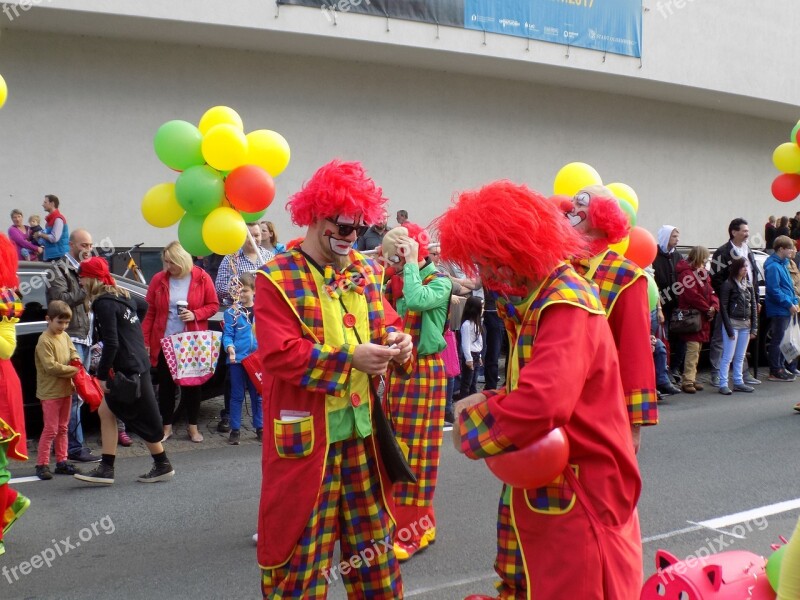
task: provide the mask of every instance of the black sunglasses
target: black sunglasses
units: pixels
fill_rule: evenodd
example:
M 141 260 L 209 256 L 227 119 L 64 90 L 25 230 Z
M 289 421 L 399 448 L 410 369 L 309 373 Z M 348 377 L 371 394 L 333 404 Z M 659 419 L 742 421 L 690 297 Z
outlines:
M 338 227 L 338 233 L 340 236 L 347 237 L 353 232 L 359 229 L 360 225 L 341 224 L 334 220 L 329 218 L 325 218 L 330 222 Z

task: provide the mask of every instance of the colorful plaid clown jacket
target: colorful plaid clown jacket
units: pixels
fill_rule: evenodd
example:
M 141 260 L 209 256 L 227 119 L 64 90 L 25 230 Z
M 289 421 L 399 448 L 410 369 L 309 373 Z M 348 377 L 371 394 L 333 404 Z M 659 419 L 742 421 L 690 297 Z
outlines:
M 484 392 L 488 400 L 468 408 L 459 417 L 462 450 L 471 458 L 483 458 L 526 447 L 557 427 L 563 427 L 570 443 L 569 463 L 599 513 L 610 523 L 627 523 L 638 500 L 641 484 L 621 384 L 614 341 L 594 286 L 575 272 L 570 266 L 563 264 L 556 268 L 538 290 L 520 304 L 498 303 L 498 312 L 504 319 L 509 336 L 510 351 L 506 387 L 495 392 Z M 538 489 L 525 491 L 525 506 L 534 514 L 562 515 L 571 511 L 575 503 L 574 492 L 562 475 L 550 484 Z
M 315 506 L 323 475 L 329 443 L 341 438 L 341 421 L 334 423 L 332 415 L 341 414 L 348 406 L 355 417 L 351 437 L 364 437 L 378 456 L 383 499 L 373 499 L 391 510 L 391 484 L 380 461 L 380 456 L 371 432 L 370 407 L 374 401 L 368 381 L 352 364 L 358 334 L 364 342 L 383 344 L 387 332 L 400 327 L 400 319 L 382 297 L 382 267 L 355 251 L 350 252 L 350 266 L 342 273 L 316 265 L 301 251 L 295 249 L 277 256 L 257 272 L 255 304 L 256 334 L 264 378 L 262 384 L 264 416 L 263 476 L 259 531 L 280 532 L 266 540 L 260 535 L 257 554 L 261 568 L 275 568 L 288 560 Z M 410 360 L 404 373 L 409 376 Z
M 620 371 L 631 425 L 649 426 L 658 424 L 658 415 L 655 370 L 650 342 L 650 317 L 646 278 L 643 272 L 636 264 L 609 249 L 575 267 L 598 286 L 600 299 L 605 309 L 619 355 Z

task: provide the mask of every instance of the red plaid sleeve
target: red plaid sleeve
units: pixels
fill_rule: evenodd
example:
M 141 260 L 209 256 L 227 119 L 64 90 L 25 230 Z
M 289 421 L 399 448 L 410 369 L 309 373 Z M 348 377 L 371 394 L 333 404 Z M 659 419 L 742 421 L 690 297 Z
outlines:
M 469 457 L 475 459 L 484 458 L 517 449 L 508 437 L 500 431 L 494 418 L 489 410 L 489 402 L 481 402 L 464 410 L 459 416 L 459 422 L 462 451 Z

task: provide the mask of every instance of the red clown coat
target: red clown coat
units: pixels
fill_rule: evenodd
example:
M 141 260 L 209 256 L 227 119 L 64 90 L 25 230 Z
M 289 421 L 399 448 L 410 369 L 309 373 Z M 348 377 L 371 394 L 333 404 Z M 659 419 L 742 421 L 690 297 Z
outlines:
M 512 519 L 524 565 L 528 599 L 626 600 L 637 597 L 641 586 L 641 545 L 635 508 L 642 486 L 634 452 L 613 337 L 593 287 L 566 265 L 560 265 L 525 304 L 505 307 L 505 320 L 511 343 L 508 388 L 489 394 L 488 401 L 470 407 L 459 416 L 462 450 L 471 458 L 484 458 L 525 447 L 560 426 L 569 438 L 569 465 L 562 475 L 543 488 L 527 490 L 510 487 Z
M 262 569 L 277 568 L 288 561 L 317 503 L 329 445 L 326 403 L 326 395 L 343 396 L 348 389 L 355 346 L 334 347 L 325 343 L 320 295 L 328 292 L 318 289 L 306 257 L 299 250 L 293 249 L 272 259 L 257 275 L 255 321 L 263 378 L 264 438 L 262 462 L 262 485 L 259 518 L 258 562 Z M 395 312 L 382 301 L 382 268 L 354 250 L 350 255 L 351 266 L 347 270 L 365 276 L 361 283 L 368 308 L 369 329 L 372 343 L 382 344 L 387 333 L 400 322 Z M 382 503 L 392 515 L 392 489 L 373 434 L 364 441 L 373 444 L 374 455 L 378 457 L 382 497 L 374 500 Z M 289 421 L 287 415 L 308 415 L 301 419 Z M 370 392 L 367 399 L 371 406 L 375 400 Z

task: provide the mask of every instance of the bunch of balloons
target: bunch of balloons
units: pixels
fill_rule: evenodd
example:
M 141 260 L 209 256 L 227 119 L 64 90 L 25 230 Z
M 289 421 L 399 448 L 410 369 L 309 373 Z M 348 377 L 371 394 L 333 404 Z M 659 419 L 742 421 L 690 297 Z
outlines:
M 205 256 L 213 253 L 223 255 L 234 253 L 241 248 L 247 236 L 247 224 L 260 219 L 274 198 L 275 192 L 274 178 L 284 171 L 290 160 L 290 148 L 285 138 L 273 130 L 256 130 L 245 135 L 242 119 L 232 108 L 217 105 L 204 113 L 197 126 L 182 120 L 168 121 L 159 128 L 154 139 L 155 153 L 166 166 L 180 173 L 175 183 L 161 183 L 151 188 L 144 196 L 141 208 L 145 220 L 153 226 L 163 228 L 178 224 L 179 243 L 192 255 Z
M 1 74 L 0 77 L 0 108 L 3 107 L 7 99 L 8 93 L 7 84 Z
M 800 196 L 800 120 L 791 131 L 790 141 L 779 145 L 773 153 L 773 162 L 775 166 L 782 174 L 776 177 L 771 186 L 773 197 L 782 202 L 789 202 Z
M 636 192 L 629 186 L 623 183 L 616 182 L 605 185 L 614 195 L 621 208 L 628 216 L 631 227 L 629 236 L 617 244 L 610 245 L 611 249 L 627 258 L 643 268 L 650 266 L 657 255 L 657 246 L 654 237 L 646 230 L 637 226 L 639 202 Z M 590 165 L 580 162 L 574 162 L 566 165 L 559 170 L 554 181 L 554 194 L 562 196 L 572 197 L 583 188 L 594 185 L 604 185 L 598 172 Z

